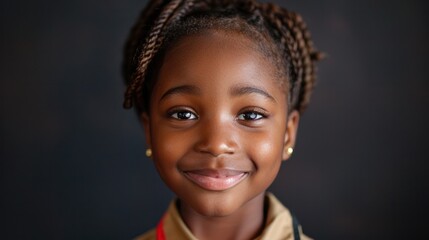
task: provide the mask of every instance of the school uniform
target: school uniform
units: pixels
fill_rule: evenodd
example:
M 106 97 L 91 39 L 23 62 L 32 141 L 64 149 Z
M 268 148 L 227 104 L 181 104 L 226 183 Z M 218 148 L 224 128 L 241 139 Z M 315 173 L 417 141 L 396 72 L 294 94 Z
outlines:
M 254 239 L 256 240 L 312 240 L 302 233 L 302 228 L 287 208 L 283 206 L 281 202 L 271 193 L 266 193 L 266 199 L 268 203 L 267 217 L 264 229 L 260 236 Z M 198 240 L 191 232 L 180 216 L 174 200 L 172 201 L 165 215 L 160 222 L 157 227 L 142 235 L 139 236 L 134 240 Z

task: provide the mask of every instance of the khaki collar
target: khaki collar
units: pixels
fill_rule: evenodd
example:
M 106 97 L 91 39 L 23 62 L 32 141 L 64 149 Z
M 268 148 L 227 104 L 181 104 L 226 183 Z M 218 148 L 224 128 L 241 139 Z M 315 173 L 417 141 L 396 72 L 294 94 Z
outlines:
M 265 227 L 261 235 L 254 240 L 271 240 L 275 239 L 278 240 L 282 239 L 287 240 L 293 240 L 293 233 L 292 218 L 289 210 L 282 205 L 273 194 L 267 192 L 266 199 L 268 206 L 267 217 Z M 167 239 L 186 240 L 198 240 L 191 232 L 180 216 L 176 205 L 176 201 L 172 201 L 170 204 L 163 221 L 164 232 Z M 303 236 L 300 230 L 301 239 L 309 239 Z

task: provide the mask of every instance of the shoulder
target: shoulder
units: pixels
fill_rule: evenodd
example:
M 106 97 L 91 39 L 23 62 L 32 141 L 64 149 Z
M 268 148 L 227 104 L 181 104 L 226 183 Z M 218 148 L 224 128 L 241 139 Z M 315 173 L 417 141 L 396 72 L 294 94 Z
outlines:
M 140 235 L 133 239 L 134 240 L 156 240 L 156 233 L 155 229 L 153 229 L 149 231 L 141 235 Z

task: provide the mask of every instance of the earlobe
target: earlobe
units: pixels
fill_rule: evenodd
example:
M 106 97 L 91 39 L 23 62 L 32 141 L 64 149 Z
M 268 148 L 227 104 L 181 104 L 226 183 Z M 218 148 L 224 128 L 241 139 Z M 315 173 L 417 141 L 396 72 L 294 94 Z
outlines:
M 147 146 L 150 149 L 152 145 L 151 143 L 150 132 L 150 120 L 148 114 L 145 112 L 144 112 L 140 114 L 140 122 L 144 129 L 145 138 Z
M 283 152 L 282 158 L 284 161 L 289 159 L 291 156 L 293 152 L 296 140 L 296 139 L 300 116 L 298 111 L 294 110 L 289 115 L 287 121 L 286 130 L 284 139 Z

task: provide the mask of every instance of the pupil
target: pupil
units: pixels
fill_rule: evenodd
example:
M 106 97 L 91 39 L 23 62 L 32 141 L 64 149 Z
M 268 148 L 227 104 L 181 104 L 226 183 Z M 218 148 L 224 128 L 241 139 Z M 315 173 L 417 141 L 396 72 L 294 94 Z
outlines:
M 190 116 L 192 115 L 188 112 L 179 112 L 178 114 L 178 118 L 185 119 L 192 117 Z
M 249 115 L 247 117 L 251 119 L 255 119 L 256 118 L 256 114 L 254 113 L 250 113 L 246 114 Z

